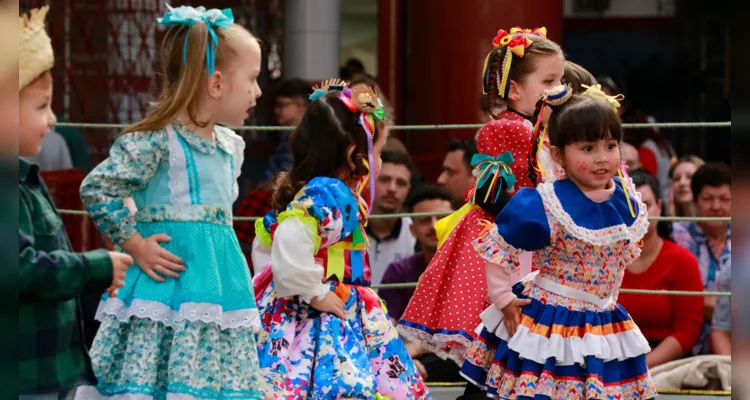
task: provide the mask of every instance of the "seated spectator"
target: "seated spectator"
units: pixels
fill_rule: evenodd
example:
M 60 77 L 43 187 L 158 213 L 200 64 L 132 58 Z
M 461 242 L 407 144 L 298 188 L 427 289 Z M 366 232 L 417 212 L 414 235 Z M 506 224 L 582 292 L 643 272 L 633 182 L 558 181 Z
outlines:
M 622 142 L 620 146 L 621 154 L 622 161 L 626 163 L 631 171 L 642 167 L 638 151 L 635 147 L 627 143 Z
M 443 170 L 438 178 L 437 183 L 445 188 L 451 196 L 451 202 L 454 209 L 460 209 L 466 202 L 465 195 L 468 189 L 472 187 L 476 179 L 472 173 L 473 169 L 471 165 L 472 158 L 477 152 L 476 143 L 472 140 L 455 140 L 450 143 L 443 164 Z
M 372 275 L 371 280 L 372 284 L 379 284 L 387 267 L 393 262 L 415 254 L 416 240 L 409 230 L 412 223 L 411 218 L 403 217 L 401 218 L 372 218 L 365 229 L 369 240 L 368 250 Z M 375 197 L 370 215 L 396 214 L 403 211 L 403 206 L 411 188 L 412 176 L 412 161 L 408 154 L 394 152 L 381 152 L 382 163 L 375 187 Z
M 619 295 L 618 302 L 626 309 L 649 342 L 652 349 L 646 356 L 647 364 L 649 368 L 690 355 L 700 337 L 703 320 L 703 301 L 701 297 L 628 294 L 624 293 Z M 692 254 L 669 239 L 670 225 L 667 221 L 650 221 L 648 232 L 644 236 L 641 256 L 627 267 L 621 287 L 627 289 L 702 291 L 703 287 L 697 262 Z M 647 171 L 642 169 L 629 172 L 634 184 L 648 210 L 649 216 L 661 216 L 663 203 L 657 196 L 659 189 L 657 180 Z
M 696 215 L 691 187 L 691 181 L 695 171 L 705 163 L 702 159 L 693 155 L 682 157 L 675 162 L 670 171 L 670 177 L 671 183 L 670 194 L 669 215 L 673 216 L 688 217 L 692 217 Z
M 428 265 L 437 250 L 437 238 L 434 225 L 440 218 L 439 216 L 430 216 L 428 217 L 414 217 L 410 229 L 411 233 L 416 239 L 421 251 L 403 259 L 391 263 L 387 268 L 380 283 L 413 283 L 417 281 Z M 445 189 L 432 184 L 424 184 L 414 190 L 405 203 L 408 212 L 424 213 L 451 212 L 450 197 Z M 415 288 L 406 288 L 404 289 L 381 289 L 378 294 L 385 302 L 391 319 L 396 323 L 400 318 L 414 292 Z
M 722 267 L 722 262 L 731 256 L 731 223 L 727 221 L 710 221 L 708 222 L 675 222 L 673 236 L 676 242 L 690 251 L 697 258 L 704 287 L 707 291 L 716 291 L 716 279 Z M 691 189 L 697 217 L 731 217 L 731 170 L 725 163 L 710 163 L 702 166 L 695 172 L 691 181 Z M 701 339 L 694 350 L 694 355 L 710 354 L 710 327 L 716 302 L 716 297 L 705 297 L 705 303 L 704 320 L 705 324 L 702 333 Z
M 732 355 L 731 348 L 731 321 L 732 317 L 731 306 L 731 296 L 723 296 L 717 298 L 716 305 L 713 316 L 711 336 L 711 345 L 714 354 L 723 355 Z M 731 292 L 731 262 L 722 263 L 722 265 L 716 285 L 717 291 L 726 292 Z
M 275 99 L 274 112 L 279 126 L 295 127 L 299 124 L 310 102 L 309 97 L 312 92 L 312 88 L 309 83 L 301 79 L 296 78 L 283 81 L 278 87 L 275 92 Z M 291 152 L 288 145 L 289 141 L 290 131 L 279 132 L 279 141 L 274 153 L 271 158 L 264 177 L 266 181 L 270 181 L 277 173 L 290 170 L 292 163 L 292 159 Z
M 389 265 L 382 279 L 382 283 L 412 283 L 417 281 L 428 265 L 437 250 L 437 235 L 433 226 L 440 217 L 436 216 L 414 217 L 410 229 L 422 250 L 414 255 L 395 262 Z M 429 382 L 454 382 L 463 380 L 459 374 L 459 367 L 452 361 L 442 359 L 428 352 L 419 345 L 408 343 L 407 349 L 422 377 Z M 422 213 L 451 212 L 450 195 L 442 188 L 433 184 L 426 184 L 416 188 L 406 201 L 406 206 L 409 212 Z M 389 315 L 395 325 L 403 313 L 415 290 L 413 287 L 403 289 L 380 289 L 379 294 L 386 304 Z

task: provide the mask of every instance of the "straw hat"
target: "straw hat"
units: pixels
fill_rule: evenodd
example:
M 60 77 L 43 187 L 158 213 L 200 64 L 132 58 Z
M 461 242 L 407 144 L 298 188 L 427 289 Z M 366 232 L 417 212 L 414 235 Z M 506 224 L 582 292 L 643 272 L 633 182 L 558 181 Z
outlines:
M 47 33 L 45 27 L 45 19 L 50 6 L 45 6 L 38 9 L 32 9 L 29 15 L 23 15 L 19 17 L 19 26 L 20 30 L 19 35 L 19 90 L 23 88 L 36 78 L 53 67 L 54 63 L 54 56 L 50 38 Z
M 0 7 L 0 37 L 4 38 L 0 43 L 0 78 L 4 77 L 6 73 L 11 73 L 17 65 L 18 55 L 17 39 L 15 37 L 17 34 L 15 23 L 17 17 L 17 9 L 8 5 L 4 5 Z

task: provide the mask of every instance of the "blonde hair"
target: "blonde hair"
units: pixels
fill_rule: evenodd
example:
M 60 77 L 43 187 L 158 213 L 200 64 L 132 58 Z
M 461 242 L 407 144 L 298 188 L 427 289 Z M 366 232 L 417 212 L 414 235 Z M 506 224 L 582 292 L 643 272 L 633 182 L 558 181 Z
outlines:
M 157 101 L 150 104 L 152 108 L 143 120 L 127 128 L 123 133 L 150 131 L 163 128 L 173 121 L 181 111 L 187 110 L 190 120 L 199 127 L 206 127 L 209 121 L 198 121 L 198 97 L 203 79 L 207 77 L 206 56 L 206 48 L 209 44 L 208 26 L 201 20 L 191 26 L 179 25 L 169 29 L 162 43 L 161 60 L 162 88 Z M 216 70 L 226 68 L 237 54 L 230 42 L 244 38 L 258 41 L 247 29 L 235 23 L 225 29 L 215 28 L 214 30 L 218 38 L 218 45 L 216 49 Z

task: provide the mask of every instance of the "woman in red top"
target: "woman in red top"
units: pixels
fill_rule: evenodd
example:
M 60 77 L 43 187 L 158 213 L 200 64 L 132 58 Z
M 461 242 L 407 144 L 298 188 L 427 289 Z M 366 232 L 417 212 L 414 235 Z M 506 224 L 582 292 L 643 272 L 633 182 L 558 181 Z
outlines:
M 647 355 L 647 364 L 649 368 L 678 359 L 691 352 L 692 348 L 699 339 L 703 320 L 703 297 L 692 296 L 645 295 L 624 293 L 619 296 L 618 302 L 625 307 L 650 343 L 652 350 Z M 702 291 L 703 287 L 697 261 L 692 254 L 669 239 L 671 228 L 668 223 L 651 221 L 648 232 L 644 237 L 641 257 L 627 267 L 622 284 L 623 289 Z M 662 202 L 656 198 L 660 188 L 657 181 L 646 169 L 633 170 L 630 175 L 636 188 L 640 193 L 650 216 L 661 216 Z

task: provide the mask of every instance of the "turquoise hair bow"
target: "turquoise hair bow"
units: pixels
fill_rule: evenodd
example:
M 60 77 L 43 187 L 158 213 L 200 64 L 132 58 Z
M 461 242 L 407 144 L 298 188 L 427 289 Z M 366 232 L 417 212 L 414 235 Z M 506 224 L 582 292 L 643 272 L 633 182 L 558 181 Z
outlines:
M 511 152 L 505 152 L 494 158 L 488 155 L 476 153 L 472 158 L 472 166 L 480 171 L 472 198 L 472 203 L 475 203 L 476 191 L 483 186 L 491 177 L 492 179 L 484 200 L 485 204 L 489 198 L 490 193 L 495 189 L 496 193 L 493 202 L 497 202 L 501 191 L 498 180 L 504 180 L 508 189 L 513 188 L 516 182 L 516 178 L 509 166 L 514 162 L 514 158 Z
M 214 73 L 215 67 L 216 49 L 218 45 L 218 37 L 214 28 L 226 29 L 234 23 L 234 18 L 231 9 L 213 9 L 207 10 L 203 7 L 194 8 L 189 6 L 181 6 L 177 8 L 173 8 L 167 5 L 169 11 L 161 18 L 157 18 L 158 23 L 171 26 L 180 25 L 184 25 L 191 26 L 197 22 L 202 20 L 206 23 L 210 38 L 210 42 L 206 49 L 206 60 L 209 76 Z M 183 52 L 183 57 L 185 65 L 187 66 L 187 46 L 189 36 L 186 36 Z

